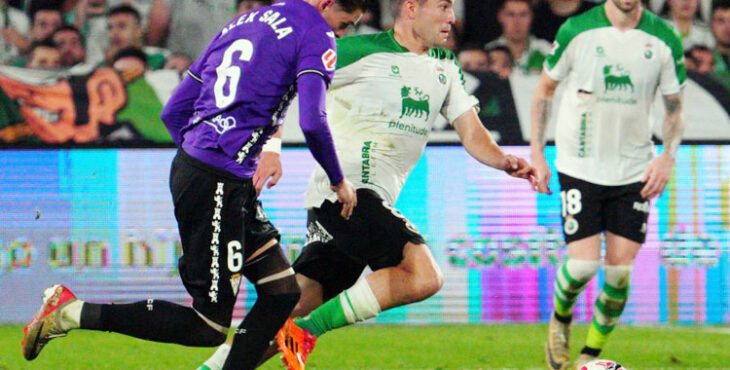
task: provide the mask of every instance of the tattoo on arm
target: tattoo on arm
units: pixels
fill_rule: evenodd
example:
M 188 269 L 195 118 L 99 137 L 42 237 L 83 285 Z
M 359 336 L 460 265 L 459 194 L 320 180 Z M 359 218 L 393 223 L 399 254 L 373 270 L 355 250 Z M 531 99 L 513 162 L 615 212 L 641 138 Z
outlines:
M 550 110 L 552 103 L 552 99 L 546 98 L 541 98 L 538 102 L 537 106 L 538 114 L 538 120 L 536 137 L 541 146 L 544 147 L 545 143 L 545 136 L 546 130 L 550 117 Z
M 681 142 L 681 137 L 684 130 L 684 121 L 682 115 L 682 98 L 680 94 L 663 96 L 666 111 L 666 115 L 663 130 L 664 138 L 663 143 L 666 151 L 673 157 L 675 156 Z

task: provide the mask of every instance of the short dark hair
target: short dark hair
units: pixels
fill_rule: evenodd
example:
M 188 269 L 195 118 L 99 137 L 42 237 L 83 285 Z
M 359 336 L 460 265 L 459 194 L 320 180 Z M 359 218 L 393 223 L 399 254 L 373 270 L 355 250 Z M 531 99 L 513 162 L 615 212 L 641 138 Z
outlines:
M 510 62 L 511 65 L 514 65 L 515 62 L 510 50 L 506 45 L 495 45 L 484 49 L 487 55 L 488 60 L 490 52 L 496 51 L 500 51 L 506 53 Z
M 391 11 L 394 19 L 396 19 L 400 17 L 400 11 L 403 4 L 406 0 L 393 0 L 392 5 L 391 3 L 392 7 Z M 428 0 L 418 0 L 419 4 L 423 4 L 423 3 Z
M 236 3 L 236 7 L 238 7 L 241 3 L 251 1 L 255 1 L 263 3 L 266 5 L 269 5 L 273 2 L 270 0 L 237 0 Z
M 346 12 L 350 13 L 358 10 L 365 11 L 367 7 L 368 0 L 336 0 L 336 4 L 337 4 Z
M 80 31 L 79 29 L 72 25 L 66 24 L 64 24 L 59 28 L 55 31 L 53 33 L 50 37 L 51 42 L 54 39 L 56 34 L 65 31 L 70 31 L 76 33 L 79 37 L 81 41 L 82 45 L 86 44 L 85 43 L 85 40 L 83 35 Z
M 32 42 L 28 50 L 28 56 L 32 56 L 35 49 L 42 47 L 57 49 L 57 47 L 50 38 L 45 38 L 47 39 Z
M 63 19 L 63 15 L 61 9 L 57 6 L 55 6 L 51 4 L 46 4 L 42 3 L 40 4 L 32 7 L 29 11 L 29 17 L 32 25 L 33 21 L 34 22 L 36 14 L 41 11 L 47 11 L 58 12 L 61 16 Z
M 715 12 L 719 10 L 726 10 L 730 9 L 730 0 L 715 0 L 713 4 L 712 11 L 713 16 Z
M 110 17 L 114 15 L 121 14 L 130 14 L 136 19 L 137 23 L 141 24 L 142 19 L 141 14 L 138 10 L 133 7 L 129 5 L 120 5 L 112 8 L 108 11 L 107 17 Z
M 141 60 L 146 67 L 148 66 L 147 59 L 147 55 L 140 48 L 134 47 L 128 47 L 120 50 L 113 56 L 112 61 L 112 65 L 122 58 L 133 57 Z

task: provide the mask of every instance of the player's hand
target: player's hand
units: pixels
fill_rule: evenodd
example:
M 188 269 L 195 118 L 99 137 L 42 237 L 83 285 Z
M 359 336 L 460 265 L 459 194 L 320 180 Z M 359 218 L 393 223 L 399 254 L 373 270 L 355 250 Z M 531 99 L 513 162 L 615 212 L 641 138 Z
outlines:
M 24 51 L 28 49 L 30 45 L 30 43 L 24 35 L 14 28 L 7 27 L 2 29 L 2 36 L 7 43 L 13 45 L 17 47 L 21 50 Z
M 269 189 L 276 185 L 283 174 L 279 153 L 271 152 L 262 152 L 259 159 L 257 168 L 253 176 L 253 183 L 257 193 L 257 195 L 260 194 L 264 186 Z
M 535 168 L 530 165 L 527 161 L 521 158 L 517 157 L 513 155 L 506 155 L 503 159 L 503 163 L 502 167 L 505 172 L 511 176 L 528 180 L 534 188 L 538 185 L 537 184 Z
M 337 193 L 338 201 L 343 204 L 342 208 L 341 215 L 344 219 L 349 220 L 357 203 L 357 198 L 356 191 L 354 187 L 347 179 L 343 179 L 343 180 L 340 184 L 331 186 L 331 189 Z
M 662 194 L 671 176 L 672 169 L 674 165 L 674 159 L 667 155 L 662 154 L 654 159 L 650 164 L 642 181 L 645 184 L 640 193 L 643 198 L 648 200 L 653 198 Z
M 544 154 L 532 155 L 532 164 L 536 171 L 535 175 L 536 181 L 533 185 L 533 189 L 538 192 L 550 195 L 553 194 L 549 187 L 550 182 L 551 178 L 551 173 L 550 168 L 545 158 Z

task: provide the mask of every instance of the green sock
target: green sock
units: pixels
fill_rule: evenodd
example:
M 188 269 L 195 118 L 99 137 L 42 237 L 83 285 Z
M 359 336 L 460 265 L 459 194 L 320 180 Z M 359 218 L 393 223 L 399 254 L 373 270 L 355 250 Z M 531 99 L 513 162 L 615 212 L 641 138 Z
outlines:
M 307 316 L 294 319 L 294 323 L 303 329 L 307 330 L 315 336 L 319 336 L 326 332 L 349 324 L 341 304 L 340 295 L 347 294 L 344 292 L 321 305 Z
M 593 269 L 598 267 L 597 262 L 593 261 L 582 261 L 570 260 L 563 264 L 561 268 L 557 271 L 554 288 L 554 308 L 556 313 L 561 316 L 566 317 L 572 316 L 572 310 L 578 296 L 590 280 L 593 274 L 595 273 Z M 595 264 L 594 268 L 589 268 L 593 273 L 589 273 L 582 279 L 573 276 L 568 270 L 575 269 L 574 264 L 578 264 L 580 268 L 587 269 L 579 264 Z
M 607 341 L 610 334 L 614 329 L 625 307 L 627 301 L 629 288 L 628 285 L 621 288 L 614 287 L 604 282 L 603 290 L 595 302 L 593 317 L 586 341 L 586 346 L 597 349 L 602 349 Z

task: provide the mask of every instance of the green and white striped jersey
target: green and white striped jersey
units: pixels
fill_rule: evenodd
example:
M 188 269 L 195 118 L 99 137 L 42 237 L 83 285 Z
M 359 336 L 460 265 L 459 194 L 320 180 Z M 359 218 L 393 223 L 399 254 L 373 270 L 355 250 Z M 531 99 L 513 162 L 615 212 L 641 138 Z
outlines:
M 605 13 L 605 4 L 569 19 L 561 26 L 552 50 L 545 63 L 545 70 L 551 78 L 566 85 L 559 106 L 556 131 L 557 158 L 556 165 L 558 171 L 589 182 L 602 185 L 622 185 L 640 181 L 653 156 L 649 115 L 657 90 L 666 95 L 679 93 L 686 76 L 681 39 L 673 28 L 650 11 L 644 10 L 637 28 L 622 31 L 612 26 Z
M 356 188 L 370 188 L 391 204 L 394 204 L 409 174 L 422 155 L 433 125 L 440 113 L 451 123 L 478 104 L 478 100 L 464 90 L 462 71 L 453 53 L 440 49 L 433 49 L 422 55 L 410 52 L 397 43 L 391 31 L 374 34 L 345 37 L 337 41 L 338 57 L 337 69 L 327 95 L 328 119 L 338 157 L 345 175 Z M 306 208 L 319 207 L 325 199 L 336 200 L 336 194 L 331 191 L 329 181 L 321 167 L 317 166 L 311 178 L 305 198 Z

